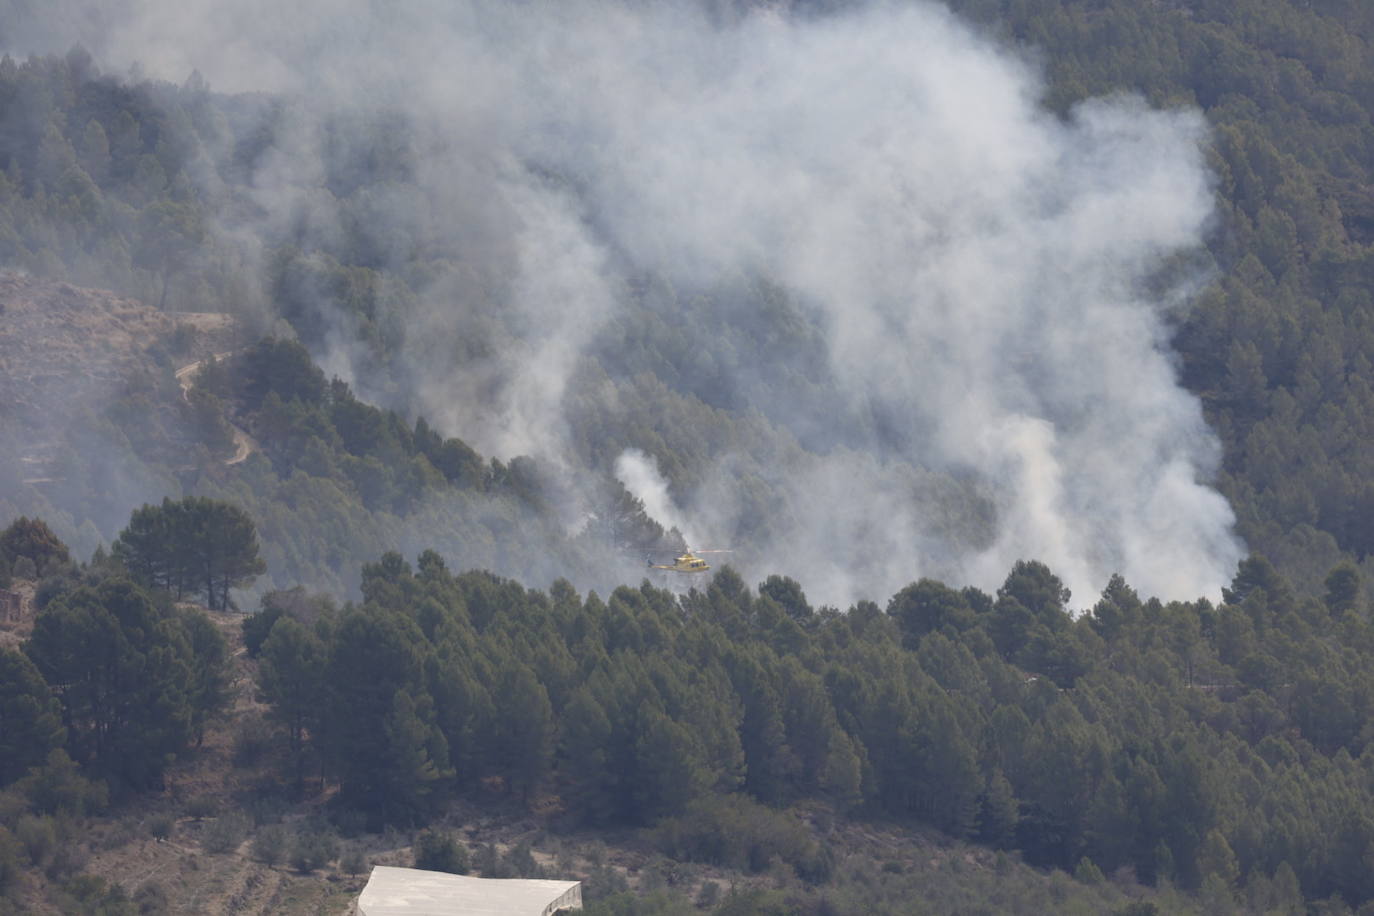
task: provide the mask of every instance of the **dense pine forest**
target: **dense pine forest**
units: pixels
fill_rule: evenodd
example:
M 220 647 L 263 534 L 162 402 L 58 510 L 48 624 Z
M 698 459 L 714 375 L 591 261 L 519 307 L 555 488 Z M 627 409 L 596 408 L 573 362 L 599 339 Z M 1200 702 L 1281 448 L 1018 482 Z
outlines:
M 1154 576 L 1194 520 L 1138 514 L 1090 524 L 1101 550 L 1007 539 L 1040 486 L 1086 517 L 1117 504 L 1112 493 L 942 453 L 961 441 L 880 352 L 862 353 L 885 390 L 856 387 L 816 292 L 779 260 L 718 271 L 700 250 L 643 256 L 674 236 L 623 239 L 589 255 L 579 231 L 612 236 L 625 199 L 600 200 L 601 160 L 567 154 L 585 140 L 560 118 L 516 167 L 388 96 L 384 73 L 367 105 L 339 106 L 324 75 L 308 91 L 217 88 L 206 76 L 128 62 L 81 31 L 80 3 L 0 6 L 0 262 L 13 293 L 0 322 L 63 308 L 165 316 L 170 332 L 130 343 L 95 329 L 130 355 L 117 382 L 79 385 L 80 361 L 26 362 L 24 340 L 1 340 L 0 580 L 16 607 L 0 630 L 0 907 L 56 913 L 186 913 L 167 876 L 136 879 L 98 868 L 101 854 L 144 836 L 316 880 L 366 872 L 369 842 L 407 850 L 403 864 L 496 876 L 576 874 L 594 913 L 1365 912 L 1374 905 L 1374 447 L 1374 13 L 1355 1 L 948 3 L 950 17 L 1027 79 L 1036 123 L 1089 133 L 1103 106 L 1119 105 L 1163 136 L 1191 111 L 1209 211 L 1196 246 L 1151 237 L 1146 213 L 1113 216 L 1147 240 L 1119 295 L 1158 302 L 1159 322 L 1130 325 L 1206 421 L 1206 433 L 1140 412 L 1141 428 L 1107 427 L 1114 447 L 1174 468 L 1171 438 L 1197 436 L 1187 486 L 1216 487 L 1233 517 L 1206 547 L 1237 562 L 1192 593 L 1149 594 L 1127 569 Z M 1030 328 L 1055 322 L 1048 308 L 980 368 L 1025 390 L 1028 414 L 1066 429 L 1150 375 L 1103 379 L 1036 414 L 1065 383 L 1041 364 L 1073 362 Z M 701 4 L 713 30 L 776 38 L 769 23 L 797 23 L 807 37 L 920 4 Z M 513 817 L 539 826 L 535 848 L 463 840 L 463 821 Z M 704 536 L 734 548 L 705 575 L 644 572 Z M 651 863 L 629 874 L 601 852 L 542 865 L 534 852 L 616 843 Z M 1106 152 L 1058 153 L 1082 185 L 1118 179 Z M 919 841 L 921 853 L 878 854 L 855 838 L 883 831 Z M 181 794 L 209 760 L 220 761 L 223 799 Z M 597 313 L 581 273 L 590 261 L 616 303 Z M 1054 297 L 1064 266 L 1038 262 L 1025 273 Z M 943 366 L 938 346 L 902 358 Z M 618 5 L 605 6 L 606 32 L 623 27 Z M 968 337 L 1003 332 L 971 320 Z M 808 186 L 779 168 L 780 187 Z

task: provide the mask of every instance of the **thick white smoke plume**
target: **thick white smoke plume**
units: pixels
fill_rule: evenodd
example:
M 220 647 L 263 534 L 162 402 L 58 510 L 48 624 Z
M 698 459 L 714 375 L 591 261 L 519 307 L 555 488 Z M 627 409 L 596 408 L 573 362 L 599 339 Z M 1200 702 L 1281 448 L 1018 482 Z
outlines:
M 732 559 L 751 573 L 790 573 L 819 601 L 880 598 L 925 573 L 994 588 L 1018 557 L 1045 560 L 1087 605 L 1115 570 L 1144 593 L 1181 598 L 1217 593 L 1241 554 L 1228 504 L 1209 486 L 1219 448 L 1173 370 L 1162 318 L 1178 292 L 1158 292 L 1161 264 L 1198 246 L 1211 209 L 1199 113 L 1152 110 L 1131 97 L 1085 103 L 1063 119 L 1044 110 L 1036 70 L 931 4 L 877 3 L 821 18 L 762 11 L 721 20 L 693 4 L 585 2 L 265 2 L 261 0 L 141 0 L 117 17 L 95 53 L 177 80 L 198 67 L 218 90 L 263 89 L 295 94 L 304 110 L 403 108 L 432 131 L 416 171 L 422 195 L 375 201 L 378 223 L 403 209 L 459 234 L 487 275 L 438 278 L 407 328 L 408 358 L 425 367 L 422 410 L 487 452 L 566 455 L 565 397 L 573 373 L 598 334 L 617 320 L 628 278 L 649 273 L 690 290 L 733 277 L 764 277 L 784 290 L 823 332 L 831 376 L 852 416 L 881 417 L 887 443 L 847 442 L 787 469 L 768 544 Z M 633 452 L 614 468 L 664 524 L 728 533 L 747 512 L 729 454 L 694 492 L 677 494 L 688 517 L 675 519 L 661 476 Z M 301 144 L 260 169 L 265 212 L 299 219 L 318 184 L 307 127 Z M 990 536 L 971 550 L 951 548 L 931 476 L 968 485 L 994 508 Z M 473 332 L 469 303 L 476 291 L 501 304 L 502 326 L 481 331 L 500 344 L 455 365 L 442 343 Z M 819 428 L 842 421 L 822 408 L 794 402 L 751 406 Z M 318 233 L 332 232 L 328 206 L 309 210 Z M 758 353 L 758 361 L 787 360 L 789 353 Z
M 616 459 L 614 471 L 616 477 L 630 493 L 643 502 L 647 514 L 667 530 L 675 528 L 686 539 L 689 546 L 700 548 L 703 543 L 694 539 L 695 533 L 674 502 L 669 490 L 669 484 L 662 475 L 654 458 L 637 449 L 627 449 Z

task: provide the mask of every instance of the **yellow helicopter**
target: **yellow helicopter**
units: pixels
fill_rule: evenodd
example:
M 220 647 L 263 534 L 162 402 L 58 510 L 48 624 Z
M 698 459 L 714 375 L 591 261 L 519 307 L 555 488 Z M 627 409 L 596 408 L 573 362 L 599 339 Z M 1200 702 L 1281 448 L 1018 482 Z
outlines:
M 652 558 L 648 559 L 647 564 L 649 568 L 663 570 L 687 573 L 705 572 L 711 568 L 705 560 L 698 556 L 689 548 L 682 554 L 677 556 L 671 564 L 654 564 Z M 726 553 L 731 551 L 725 550 L 703 550 L 699 553 Z

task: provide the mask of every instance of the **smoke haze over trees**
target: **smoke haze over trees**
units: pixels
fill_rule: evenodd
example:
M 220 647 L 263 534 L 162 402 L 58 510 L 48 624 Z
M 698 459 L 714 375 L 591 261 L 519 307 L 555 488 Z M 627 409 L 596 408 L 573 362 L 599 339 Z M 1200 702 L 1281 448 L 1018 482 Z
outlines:
M 40 868 L 44 831 L 72 831 L 110 801 L 152 796 L 227 713 L 234 677 L 265 706 L 235 776 L 360 826 L 424 824 L 453 802 L 558 812 L 558 827 L 633 829 L 664 856 L 777 876 L 778 891 L 727 900 L 720 911 L 898 912 L 920 877 L 838 863 L 820 821 L 882 818 L 1072 873 L 1104 912 L 1144 884 L 1184 888 L 1165 909 L 1290 911 L 1323 897 L 1332 912 L 1373 899 L 1371 580 L 1374 530 L 1374 17 L 1358 2 L 1039 3 L 380 2 L 0 2 L 0 268 L 0 354 L 0 578 L 36 617 L 1 627 L 0 713 L 0 895 L 25 859 Z M 646 551 L 733 547 L 709 575 L 644 581 Z M 253 579 L 240 658 L 190 596 L 220 610 Z M 231 535 L 233 564 L 206 575 L 209 531 Z M 308 872 L 334 847 L 318 830 L 291 852 Z
M 1054 117 L 1035 67 L 932 5 L 872 4 L 821 16 L 755 10 L 711 16 L 690 4 L 409 4 L 400 12 L 363 3 L 314 11 L 332 23 L 328 41 L 318 40 L 311 12 L 249 4 L 132 5 L 102 12 L 103 31 L 85 37 L 97 57 L 175 79 L 198 73 L 174 98 L 197 132 L 183 176 L 209 211 L 205 221 L 148 213 L 151 252 L 206 233 L 256 272 L 262 287 L 231 307 L 284 314 L 329 372 L 502 460 L 528 454 L 550 465 L 549 501 L 570 530 L 596 511 L 591 492 L 630 448 L 654 456 L 694 537 L 744 548 L 736 561 L 750 570 L 807 573 L 813 591 L 841 604 L 928 573 L 987 585 L 1016 557 L 1040 555 L 1086 595 L 1118 570 L 1151 594 L 1216 594 L 1242 553 L 1228 505 L 1210 488 L 1220 451 L 1169 360 L 1166 314 L 1208 274 L 1200 243 L 1212 206 L 1196 110 L 1154 110 L 1133 97 L 1091 102 Z M 157 261 L 138 258 L 157 293 L 194 282 Z M 724 428 L 710 435 L 707 411 L 726 411 Z M 275 95 L 206 96 L 212 88 Z

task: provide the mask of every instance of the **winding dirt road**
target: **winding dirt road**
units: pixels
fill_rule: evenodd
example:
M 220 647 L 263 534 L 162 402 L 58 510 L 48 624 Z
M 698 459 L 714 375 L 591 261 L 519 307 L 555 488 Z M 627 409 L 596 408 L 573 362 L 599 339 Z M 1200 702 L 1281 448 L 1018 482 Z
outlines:
M 194 380 L 195 375 L 204 364 L 212 359 L 221 360 L 231 356 L 233 351 L 228 351 L 210 356 L 182 367 L 175 372 L 175 376 L 181 388 L 183 399 L 189 403 L 189 392 Z M 259 447 L 250 435 L 236 425 L 231 423 L 231 430 L 236 448 L 235 454 L 224 462 L 226 466 L 232 466 L 242 462 Z

